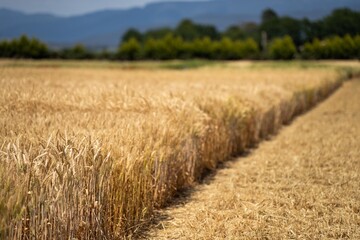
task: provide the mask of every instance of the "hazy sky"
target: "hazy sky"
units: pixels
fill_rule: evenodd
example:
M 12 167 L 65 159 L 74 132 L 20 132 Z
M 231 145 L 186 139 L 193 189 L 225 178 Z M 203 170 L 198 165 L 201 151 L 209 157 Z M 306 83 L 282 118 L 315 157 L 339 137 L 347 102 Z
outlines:
M 163 0 L 0 0 L 0 8 L 8 8 L 25 12 L 30 13 L 51 13 L 59 15 L 67 16 L 77 14 L 86 13 L 90 12 L 104 9 L 121 8 L 126 8 L 138 6 L 142 6 L 148 3 L 153 2 L 158 2 Z M 178 1 L 190 1 L 188 0 L 175 0 Z M 169 1 L 175 1 L 173 0 L 166 0 Z

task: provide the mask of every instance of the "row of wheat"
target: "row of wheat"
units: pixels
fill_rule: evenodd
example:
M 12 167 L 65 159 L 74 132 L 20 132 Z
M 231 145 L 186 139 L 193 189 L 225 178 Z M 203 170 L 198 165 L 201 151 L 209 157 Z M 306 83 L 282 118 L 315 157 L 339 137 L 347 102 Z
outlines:
M 0 69 L 0 127 L 0 239 L 116 239 L 130 236 L 150 220 L 154 209 L 162 206 L 180 189 L 189 187 L 207 171 L 215 168 L 218 163 L 240 153 L 278 130 L 281 125 L 287 123 L 296 115 L 306 110 L 335 90 L 342 82 L 341 76 L 332 69 L 310 69 L 306 70 L 290 69 L 273 70 L 269 69 L 213 68 L 186 71 L 148 70 L 83 69 L 10 67 Z

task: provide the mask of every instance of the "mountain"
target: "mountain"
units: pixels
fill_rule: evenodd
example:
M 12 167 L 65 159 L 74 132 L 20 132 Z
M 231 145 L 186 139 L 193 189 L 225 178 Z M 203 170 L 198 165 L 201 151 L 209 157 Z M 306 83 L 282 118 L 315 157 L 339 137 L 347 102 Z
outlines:
M 71 45 L 75 43 L 82 43 L 90 47 L 113 47 L 117 46 L 120 40 L 121 36 L 128 28 L 133 27 L 143 31 L 153 28 L 165 26 L 173 27 L 184 18 L 188 18 L 200 23 L 206 23 L 215 25 L 221 30 L 232 24 L 238 24 L 249 21 L 253 21 L 258 22 L 262 11 L 266 8 L 271 8 L 281 15 L 286 15 L 298 18 L 307 17 L 311 19 L 315 19 L 320 18 L 330 13 L 333 9 L 341 7 L 346 7 L 356 10 L 360 10 L 360 0 L 303 0 L 210 0 L 211 1 L 175 2 L 161 2 L 149 4 L 141 8 L 137 8 L 101 11 L 78 16 L 64 17 L 55 16 L 48 14 L 26 14 L 16 11 L 5 9 L 0 9 L 0 39 L 9 39 L 20 36 L 21 34 L 36 37 L 53 46 L 62 46 Z

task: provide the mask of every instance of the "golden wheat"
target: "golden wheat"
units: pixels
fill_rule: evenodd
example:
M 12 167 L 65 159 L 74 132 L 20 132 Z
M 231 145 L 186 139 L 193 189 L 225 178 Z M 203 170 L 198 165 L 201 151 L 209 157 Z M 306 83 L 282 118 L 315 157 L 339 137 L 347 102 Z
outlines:
M 180 71 L 159 69 L 137 69 L 75 68 L 50 66 L 46 65 L 33 66 L 0 66 L 0 237 L 19 239 L 114 239 L 129 236 L 149 221 L 155 208 L 161 207 L 180 189 L 189 187 L 209 169 L 213 169 L 221 162 L 255 144 L 260 140 L 277 131 L 282 124 L 287 123 L 296 115 L 311 107 L 341 85 L 344 76 L 332 68 L 302 69 L 292 68 L 276 69 L 227 66 L 210 67 L 193 70 Z
M 149 231 L 143 231 L 138 238 L 145 239 L 200 239 L 204 240 L 225 239 L 360 239 L 360 94 L 360 78 L 347 82 L 330 98 L 307 114 L 297 119 L 289 126 L 282 129 L 280 133 L 269 141 L 262 142 L 257 149 L 226 163 L 214 174 L 204 180 L 206 184 L 196 185 L 190 194 L 181 194 L 175 204 L 157 212 L 153 225 L 148 226 Z

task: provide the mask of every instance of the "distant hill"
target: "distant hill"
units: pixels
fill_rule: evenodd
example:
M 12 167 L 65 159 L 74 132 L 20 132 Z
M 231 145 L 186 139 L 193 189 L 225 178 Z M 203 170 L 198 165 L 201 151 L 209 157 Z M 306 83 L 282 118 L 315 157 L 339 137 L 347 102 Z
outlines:
M 80 42 L 90 47 L 113 47 L 117 46 L 120 40 L 121 36 L 128 28 L 133 27 L 143 31 L 162 26 L 166 26 L 173 27 L 180 21 L 185 18 L 189 18 L 200 23 L 207 23 L 215 25 L 221 30 L 233 24 L 239 24 L 249 21 L 253 21 L 258 22 L 262 11 L 266 8 L 272 8 L 281 15 L 286 15 L 298 18 L 307 17 L 311 19 L 315 19 L 320 18 L 330 13 L 333 9 L 341 7 L 346 7 L 356 10 L 360 10 L 360 0 L 314 0 L 211 0 L 212 1 L 176 2 L 162 2 L 149 4 L 142 8 L 137 8 L 101 11 L 78 16 L 66 17 L 60 17 L 47 14 L 26 14 L 16 11 L 5 9 L 0 9 L 0 39 L 7 39 L 17 37 L 24 34 L 38 38 L 53 46 L 65 46 Z

